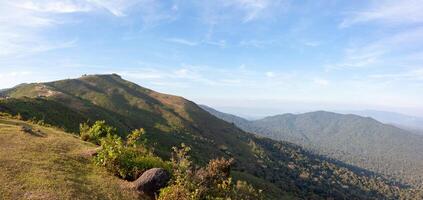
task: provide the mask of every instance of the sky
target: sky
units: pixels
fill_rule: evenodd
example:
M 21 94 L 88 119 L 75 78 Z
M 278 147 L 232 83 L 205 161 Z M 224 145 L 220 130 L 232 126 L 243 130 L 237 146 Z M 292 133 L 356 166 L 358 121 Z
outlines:
M 352 110 L 371 109 L 391 111 L 423 117 L 423 0 L 388 1 L 384 0 L 346 1 L 322 0 L 135 0 L 14 0 L 0 2 L 0 88 L 7 88 L 25 82 L 40 82 L 79 77 L 83 74 L 119 73 L 123 78 L 158 91 L 182 96 L 199 103 L 246 116 L 254 116 L 293 112 L 302 112 L 316 110 Z

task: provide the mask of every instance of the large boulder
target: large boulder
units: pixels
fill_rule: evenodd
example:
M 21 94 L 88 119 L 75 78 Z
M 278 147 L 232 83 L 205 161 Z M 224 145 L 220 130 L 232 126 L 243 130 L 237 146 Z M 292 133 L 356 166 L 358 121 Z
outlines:
M 170 174 L 165 170 L 161 168 L 153 168 L 144 172 L 138 179 L 133 182 L 133 187 L 139 192 L 143 194 L 147 195 L 153 199 L 155 199 L 156 194 L 158 194 L 159 190 L 167 185 L 167 184 L 170 179 Z

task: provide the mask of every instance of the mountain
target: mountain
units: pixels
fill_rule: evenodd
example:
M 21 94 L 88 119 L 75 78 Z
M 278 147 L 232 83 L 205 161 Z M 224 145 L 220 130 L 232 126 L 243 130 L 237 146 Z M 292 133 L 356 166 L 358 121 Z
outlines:
M 7 113 L 16 117 L 61 128 L 68 132 L 78 133 L 79 123 L 88 121 L 103 120 L 119 129 L 122 136 L 131 129 L 145 128 L 147 132 L 147 140 L 154 148 L 154 153 L 165 159 L 169 159 L 171 147 L 184 143 L 192 147 L 192 157 L 199 166 L 213 158 L 220 157 L 235 158 L 235 164 L 232 169 L 235 179 L 241 179 L 249 181 L 256 187 L 265 191 L 267 199 L 324 199 L 328 198 L 343 199 L 347 198 L 358 199 L 397 199 L 401 197 L 413 197 L 419 194 L 403 185 L 378 174 L 335 160 L 326 158 L 307 151 L 296 145 L 286 142 L 276 141 L 245 132 L 234 125 L 226 122 L 212 115 L 193 102 L 177 96 L 164 94 L 139 86 L 123 79 L 117 74 L 110 75 L 90 75 L 75 79 L 70 79 L 44 83 L 36 83 L 20 85 L 4 92 L 9 98 L 0 100 L 0 112 Z
M 380 111 L 374 110 L 365 110 L 361 111 L 345 111 L 345 113 L 349 113 L 367 117 L 371 117 L 381 122 L 394 125 L 399 127 L 399 128 L 412 130 L 413 131 L 422 131 L 423 129 L 423 118 L 419 117 L 411 116 L 393 112 Z
M 277 140 L 291 142 L 299 145 L 315 153 L 337 159 L 352 165 L 361 167 L 368 170 L 396 178 L 406 183 L 418 185 L 422 183 L 423 179 L 423 137 L 398 128 L 394 126 L 381 123 L 371 118 L 350 114 L 346 115 L 322 111 L 300 114 L 296 115 L 292 114 L 286 114 L 268 117 L 258 120 L 250 121 L 203 106 L 203 108 L 218 117 L 224 120 L 234 124 L 246 131 Z

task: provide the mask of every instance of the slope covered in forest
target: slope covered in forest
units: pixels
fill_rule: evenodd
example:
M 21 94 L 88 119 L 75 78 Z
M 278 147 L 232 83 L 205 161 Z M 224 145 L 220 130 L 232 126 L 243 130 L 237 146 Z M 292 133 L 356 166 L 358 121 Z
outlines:
M 423 178 L 423 153 L 423 137 L 398 128 L 394 126 L 381 123 L 371 118 L 348 114 L 346 115 L 322 111 L 299 114 L 287 114 L 272 116 L 257 120 L 250 121 L 203 106 L 203 108 L 207 110 L 214 115 L 226 121 L 233 123 L 248 132 L 255 133 L 270 138 L 281 141 L 288 141 L 299 145 L 318 154 L 340 160 L 349 164 L 357 166 L 398 179 L 409 184 L 421 185 Z

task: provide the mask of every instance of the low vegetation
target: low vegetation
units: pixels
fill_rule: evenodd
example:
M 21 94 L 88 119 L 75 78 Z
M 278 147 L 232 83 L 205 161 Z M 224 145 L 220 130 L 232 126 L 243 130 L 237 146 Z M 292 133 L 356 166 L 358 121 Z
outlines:
M 173 147 L 174 152 L 172 159 L 173 175 L 174 177 L 169 186 L 161 190 L 158 200 L 172 200 L 176 199 L 181 200 L 191 200 L 214 199 L 231 199 L 235 200 L 239 199 L 248 200 L 256 200 L 263 199 L 262 192 L 261 190 L 257 190 L 246 182 L 242 181 L 233 182 L 230 176 L 230 167 L 233 160 L 227 160 L 223 158 L 211 160 L 206 166 L 198 169 L 195 168 L 188 155 L 190 148 L 182 143 L 180 148 Z
M 80 138 L 101 145 L 101 147 L 94 159 L 95 164 L 105 167 L 109 172 L 123 179 L 132 181 L 139 177 L 142 173 L 152 168 L 162 168 L 171 173 L 173 178 L 167 187 L 162 189 L 158 197 L 161 200 L 197 200 L 220 199 L 231 199 L 258 200 L 263 198 L 261 191 L 256 190 L 255 188 L 244 181 L 233 182 L 230 176 L 230 167 L 233 161 L 222 158 L 211 160 L 206 167 L 199 168 L 193 164 L 188 154 L 191 148 L 182 143 L 180 148 L 174 147 L 171 161 L 167 162 L 156 156 L 149 149 L 144 137 L 145 133 L 144 129 L 137 129 L 128 134 L 125 141 L 117 134 L 116 129 L 106 124 L 105 121 L 96 121 L 91 127 L 86 123 L 80 124 Z
M 141 128 L 140 130 L 136 130 L 129 134 L 126 142 L 121 139 L 117 134 L 113 135 L 109 134 L 105 137 L 100 139 L 101 147 L 97 155 L 94 159 L 95 163 L 98 165 L 106 167 L 107 170 L 116 175 L 126 180 L 134 180 L 139 177 L 140 174 L 145 171 L 152 168 L 157 167 L 166 169 L 170 172 L 170 163 L 163 161 L 160 157 L 155 156 L 142 145 L 138 145 L 139 138 L 141 137 L 144 132 Z

